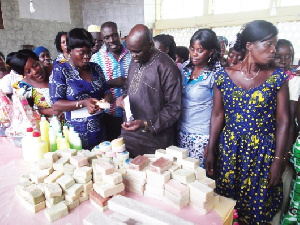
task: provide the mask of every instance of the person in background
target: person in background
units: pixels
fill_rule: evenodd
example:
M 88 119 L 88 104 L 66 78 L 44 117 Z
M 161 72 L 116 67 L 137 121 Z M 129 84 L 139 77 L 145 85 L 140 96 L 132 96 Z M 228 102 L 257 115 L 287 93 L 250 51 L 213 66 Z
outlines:
M 36 47 L 33 51 L 39 58 L 39 60 L 42 64 L 42 66 L 47 67 L 52 66 L 52 61 L 50 53 L 48 49 L 43 46 L 38 46 L 40 47 Z
M 300 92 L 300 77 L 295 74 L 291 74 L 291 68 L 294 58 L 294 49 L 292 44 L 290 41 L 283 39 L 279 39 L 277 43 L 276 48 L 275 60 L 276 66 L 280 68 L 288 74 L 289 78 L 288 84 L 289 88 L 289 96 L 290 116 L 289 137 L 287 145 L 287 149 L 285 157 L 286 159 L 286 165 L 285 170 L 282 176 L 283 182 L 283 202 L 281 212 L 284 213 L 288 205 L 290 198 L 289 199 L 291 189 L 291 185 L 293 176 L 293 170 L 292 166 L 289 162 L 289 156 L 290 158 L 289 152 L 292 152 L 292 147 L 296 140 L 297 134 L 296 130 L 297 126 L 296 121 L 297 109 L 298 99 Z M 280 220 L 279 221 L 279 217 L 276 222 L 279 224 Z
M 228 67 L 235 66 L 237 64 L 242 63 L 240 62 L 244 59 L 245 53 L 246 52 L 242 49 L 238 51 L 234 49 L 234 46 L 235 42 L 231 42 L 230 44 L 229 42 L 229 49 L 226 63 L 224 67 Z
M 226 65 L 226 61 L 225 57 L 224 57 L 226 53 L 226 49 L 228 45 L 228 41 L 226 37 L 224 36 L 218 36 L 218 39 L 220 43 L 221 48 L 220 55 L 220 62 L 222 66 L 225 66 Z
M 153 38 L 154 43 L 156 48 L 161 51 L 169 55 L 169 57 L 173 59 L 175 61 L 176 59 L 176 55 L 175 57 L 176 51 L 176 44 L 173 37 L 169 35 L 163 34 L 161 34 L 154 37 Z
M 17 95 L 26 97 L 30 106 L 39 111 L 39 113 L 49 117 L 54 114 L 58 115 L 60 113 L 52 108 L 49 93 L 49 76 L 47 75 L 36 54 L 29 50 L 25 52 L 20 52 L 13 54 L 10 60 L 10 64 L 12 69 L 18 74 L 24 75 L 23 79 L 13 84 L 13 86 Z
M 190 41 L 190 45 L 189 49 L 190 59 L 183 63 L 181 72 L 183 89 L 182 90 L 182 98 L 183 104 L 181 117 L 179 121 L 179 128 L 178 139 L 179 147 L 184 148 L 189 150 L 189 157 L 199 159 L 201 167 L 204 167 L 203 161 L 204 159 L 203 155 L 205 146 L 207 145 L 209 138 L 209 130 L 211 111 L 212 111 L 213 99 L 212 93 L 214 81 L 214 75 L 221 67 L 219 59 L 220 46 L 215 32 L 210 29 L 200 29 L 195 32 Z
M 189 49 L 187 47 L 183 46 L 177 46 L 176 49 L 176 56 L 175 54 L 176 59 L 175 62 L 180 70 L 181 70 L 182 66 L 183 63 L 189 59 Z
M 215 174 L 216 180 L 216 192 L 223 196 L 235 199 L 239 218 L 239 224 L 268 224 L 282 207 L 282 182 L 281 178 L 284 166 L 284 162 L 289 126 L 289 109 L 287 76 L 285 72 L 273 65 L 275 56 L 278 30 L 272 23 L 262 20 L 255 20 L 245 25 L 242 31 L 237 36 L 237 40 L 234 46 L 236 50 L 244 49 L 246 55 L 242 63 L 234 66 L 222 69 L 216 73 L 215 80 L 213 102 L 213 108 L 211 116 L 210 137 L 207 150 L 206 163 L 207 173 L 211 176 Z M 214 170 L 215 159 L 217 163 L 216 170 Z
M 59 55 L 53 60 L 53 64 L 54 66 L 59 63 L 62 63 L 67 61 L 69 57 L 69 55 L 67 51 L 67 46 L 66 42 L 67 32 L 65 32 L 61 31 L 63 32 L 58 32 L 58 34 L 56 36 L 54 43 L 58 52 L 59 52 Z
M 0 81 L 6 74 L 7 76 L 10 72 L 10 70 L 7 66 L 5 60 L 5 58 L 2 52 L 0 52 Z
M 93 44 L 93 37 L 88 31 L 82 28 L 75 28 L 67 33 L 67 48 L 70 55 L 69 61 L 55 65 L 52 73 L 50 77 L 50 82 L 49 86 L 50 90 L 50 96 L 53 103 L 53 108 L 60 112 L 65 112 L 66 122 L 67 126 L 73 125 L 75 132 L 77 130 L 82 141 L 82 145 L 83 149 L 91 149 L 101 142 L 105 140 L 104 134 L 103 117 L 103 113 L 99 113 L 99 107 L 95 104 L 103 98 L 108 102 L 110 102 L 112 97 L 104 77 L 103 72 L 100 66 L 94 63 L 90 62 L 91 55 L 91 51 Z M 79 109 L 81 111 L 75 111 Z
M 124 109 L 124 97 L 129 96 L 130 108 L 134 118 L 124 118 L 121 135 L 124 139 L 126 146 L 126 150 L 130 152 L 130 157 L 134 158 L 138 155 L 148 154 L 152 154 L 158 149 L 167 147 L 175 144 L 175 124 L 180 117 L 182 105 L 181 100 L 181 91 L 180 72 L 174 62 L 171 58 L 154 47 L 151 31 L 145 25 L 139 24 L 132 28 L 126 40 L 126 45 L 131 54 L 132 59 L 128 73 L 128 77 L 125 83 L 123 95 L 117 99 L 117 106 Z
M 105 22 L 101 27 L 101 33 L 103 41 L 104 41 L 105 47 L 101 48 L 100 51 L 93 55 L 92 56 L 91 61 L 100 65 L 104 73 L 106 81 L 110 88 L 113 98 L 110 109 L 105 112 L 104 117 L 106 132 L 107 141 L 111 141 L 119 137 L 121 133 L 121 126 L 123 121 L 122 114 L 122 109 L 116 107 L 116 99 L 122 95 L 124 90 L 123 87 L 124 84 L 128 75 L 128 70 L 131 59 L 130 52 L 121 44 L 117 26 L 117 24 L 113 22 Z
M 88 28 L 88 30 L 91 34 L 93 37 L 94 46 L 93 46 L 92 50 L 92 54 L 94 54 L 98 52 L 103 44 L 103 41 L 101 37 L 101 27 L 99 26 L 94 25 L 90 25 Z

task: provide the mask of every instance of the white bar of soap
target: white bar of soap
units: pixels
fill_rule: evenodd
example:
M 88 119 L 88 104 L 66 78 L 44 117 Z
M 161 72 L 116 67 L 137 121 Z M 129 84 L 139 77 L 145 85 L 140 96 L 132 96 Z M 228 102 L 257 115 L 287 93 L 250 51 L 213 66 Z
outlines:
M 172 214 L 166 212 L 162 210 L 157 210 L 157 208 L 144 204 L 123 196 L 117 195 L 108 201 L 108 205 L 109 209 L 138 221 L 142 222 L 143 224 L 156 225 L 164 225 L 169 224 L 176 225 L 174 224 L 181 225 L 190 225 L 194 224 Z
M 216 187 L 215 180 L 211 179 L 207 177 L 203 177 L 205 178 L 199 179 L 199 183 L 200 182 L 208 186 L 213 189 L 217 188 Z
M 67 206 L 69 211 L 75 208 L 79 205 L 79 199 L 74 200 L 76 201 L 70 202 L 66 200 L 63 201 L 63 203 Z
M 54 172 L 44 179 L 44 183 L 49 183 L 47 184 L 51 183 L 54 183 L 57 179 L 63 175 L 63 172 L 61 171 L 54 171 Z
M 30 178 L 33 182 L 37 184 L 40 183 L 44 183 L 44 179 L 49 175 L 49 171 L 46 169 L 42 170 L 35 171 L 30 173 Z
M 89 177 L 87 176 L 91 175 L 92 171 L 92 168 L 87 166 L 82 166 L 84 167 L 76 168 L 74 171 L 74 176 L 85 177 Z
M 114 219 L 110 217 L 104 213 L 99 213 L 99 211 L 93 211 L 93 212 L 89 214 L 86 218 L 83 219 L 83 224 L 86 225 L 126 225 L 126 223 L 119 222 L 119 221 Z
M 198 167 L 199 167 L 200 162 L 199 159 L 195 159 L 190 157 L 188 157 L 183 159 L 179 158 L 177 159 L 177 163 L 181 165 L 182 166 L 187 167 L 185 168 L 196 169 Z
M 68 164 L 70 159 L 66 157 L 63 157 L 59 159 L 53 164 L 53 169 L 56 170 L 63 170 L 63 167 L 67 162 Z
M 51 208 L 49 208 L 45 209 L 45 215 L 49 222 L 53 222 L 67 215 L 68 213 L 68 209 L 66 205 L 62 202 L 58 202 L 60 203 L 56 204 Z
M 41 159 L 40 161 L 32 163 L 31 166 L 31 171 L 41 170 L 46 169 L 52 167 L 53 163 L 52 159 Z
M 75 181 L 71 176 L 67 175 L 64 175 L 62 176 L 55 181 L 61 186 L 63 190 L 65 190 L 72 186 L 74 183 L 75 185 Z
M 83 184 L 85 184 L 92 180 L 92 174 L 91 174 L 86 177 L 77 176 L 73 175 L 73 177 L 72 175 L 73 179 L 75 179 L 76 183 Z
M 125 188 L 124 184 L 122 183 L 121 183 L 114 185 L 108 184 L 104 182 L 97 182 L 93 184 L 93 186 L 94 190 L 103 197 L 105 198 L 111 196 L 112 196 L 124 190 Z
M 194 182 L 188 184 L 188 186 L 190 190 L 190 198 L 192 196 L 192 197 L 192 199 L 195 195 L 199 200 L 200 202 L 200 200 L 204 202 L 211 200 L 213 197 L 213 189 L 205 185 L 198 181 L 194 181 Z
M 73 156 L 77 155 L 77 150 L 73 149 L 62 149 L 64 150 L 59 150 L 55 152 L 57 153 L 59 157 L 64 157 L 69 158 Z
M 185 185 L 176 180 L 172 179 L 170 179 L 165 185 L 165 189 L 170 192 L 177 196 L 181 196 L 180 197 L 184 196 L 189 195 L 189 188 Z
M 181 148 L 174 146 L 168 146 L 170 147 L 166 148 L 166 154 L 176 158 L 178 159 L 182 159 L 187 158 L 188 152 L 188 150 L 183 148 Z
M 80 193 L 79 193 L 75 196 L 65 194 L 65 200 L 66 200 L 70 202 L 74 202 L 77 198 L 79 201 L 80 195 Z
M 164 149 L 157 149 L 155 152 L 155 157 L 158 158 L 163 157 L 172 161 L 174 161 L 174 157 L 170 156 L 171 155 L 166 154 L 166 150 Z
M 65 175 L 73 175 L 74 173 L 75 168 L 76 170 L 76 166 L 72 165 L 73 164 L 65 163 L 67 164 L 63 165 L 63 170 L 62 170 Z
M 76 183 L 72 185 L 72 186 L 65 190 L 65 193 L 68 195 L 75 196 L 79 194 L 83 191 L 83 186 L 82 184 L 78 184 Z
M 170 178 L 171 177 L 171 173 L 168 171 L 166 171 L 161 174 L 159 174 L 155 172 L 149 170 L 145 171 L 147 172 L 147 180 L 150 180 L 155 181 L 159 184 L 163 184 L 167 182 Z
M 34 213 L 35 213 L 45 208 L 46 206 L 46 205 L 45 201 L 43 201 L 35 205 L 29 202 L 25 199 L 19 196 L 19 199 L 22 205 L 28 210 Z
M 173 172 L 172 173 L 172 178 L 180 182 L 180 183 L 187 184 L 193 182 L 195 179 L 195 175 L 193 171 L 183 169 L 179 169 Z
M 47 198 L 46 198 L 49 203 L 51 206 L 60 202 L 64 200 L 65 199 L 65 195 L 63 193 L 61 196 L 55 197 L 51 198 L 53 197 Z
M 115 185 L 122 182 L 123 181 L 122 174 L 118 173 L 119 172 L 114 172 L 114 173 L 107 175 L 103 175 L 103 177 L 102 178 L 104 182 L 112 185 Z
M 45 187 L 45 196 L 48 198 L 53 197 L 51 198 L 56 197 L 57 197 L 62 195 L 62 190 L 58 183 L 49 183 L 51 184 L 47 184 Z
M 83 184 L 83 191 L 85 192 L 93 187 L 93 182 L 91 181 L 87 182 L 89 183 Z
M 44 154 L 44 159 L 50 159 L 53 161 L 51 162 L 56 162 L 58 160 L 58 156 L 56 152 L 48 152 Z

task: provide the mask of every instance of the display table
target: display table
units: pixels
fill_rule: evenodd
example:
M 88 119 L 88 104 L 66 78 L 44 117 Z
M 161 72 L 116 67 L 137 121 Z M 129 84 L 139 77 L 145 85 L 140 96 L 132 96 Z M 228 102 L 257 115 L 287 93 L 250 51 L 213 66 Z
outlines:
M 97 209 L 90 204 L 90 201 L 86 201 L 81 204 L 70 212 L 66 217 L 52 223 L 48 222 L 44 214 L 44 209 L 35 214 L 28 211 L 21 205 L 15 193 L 15 187 L 19 180 L 20 176 L 26 173 L 30 166 L 22 158 L 22 149 L 16 147 L 4 137 L 0 137 L 0 202 L 1 200 L 0 209 L 0 225 L 13 224 L 59 224 L 66 224 L 71 225 L 82 224 L 82 220 L 92 211 Z M 160 201 L 147 197 L 133 193 L 127 191 L 126 196 L 136 200 L 166 211 L 197 224 L 214 225 L 219 225 L 223 224 L 230 225 L 232 224 L 232 213 L 234 205 L 233 201 L 229 200 L 226 203 L 226 207 L 217 207 L 209 213 L 201 216 L 198 212 L 189 206 L 181 210 L 178 210 Z M 112 213 L 110 210 L 105 213 Z M 218 215 L 223 215 L 222 218 Z

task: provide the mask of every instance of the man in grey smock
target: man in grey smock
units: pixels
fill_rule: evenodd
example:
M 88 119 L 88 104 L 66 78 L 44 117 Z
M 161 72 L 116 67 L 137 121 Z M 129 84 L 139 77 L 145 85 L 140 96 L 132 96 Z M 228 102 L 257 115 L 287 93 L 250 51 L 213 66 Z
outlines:
M 134 120 L 122 123 L 122 130 L 121 135 L 124 139 L 127 151 L 129 151 L 131 157 L 146 154 L 153 154 L 156 149 L 162 148 L 164 149 L 169 146 L 175 144 L 175 124 L 180 117 L 182 105 L 181 98 L 181 77 L 179 69 L 171 58 L 166 54 L 161 52 L 154 47 L 150 30 L 145 25 L 136 25 L 130 32 L 126 40 L 126 46 L 130 51 L 132 58 L 128 73 L 128 77 L 124 87 L 124 95 L 117 100 L 117 106 L 124 108 L 124 97 L 129 95 L 130 107 Z

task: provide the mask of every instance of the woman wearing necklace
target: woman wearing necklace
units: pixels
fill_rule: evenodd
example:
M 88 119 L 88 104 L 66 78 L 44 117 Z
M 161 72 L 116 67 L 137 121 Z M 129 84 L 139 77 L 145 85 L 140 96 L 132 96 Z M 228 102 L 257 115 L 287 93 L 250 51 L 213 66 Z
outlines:
M 216 174 L 216 192 L 221 195 L 235 199 L 239 216 L 240 224 L 266 224 L 272 220 L 276 213 L 280 210 L 282 201 L 282 185 L 281 176 L 283 171 L 289 123 L 288 104 L 288 93 L 287 76 L 284 71 L 273 66 L 278 30 L 273 24 L 262 20 L 256 20 L 246 25 L 243 30 L 238 36 L 234 48 L 237 50 L 244 49 L 246 55 L 242 63 L 219 71 L 215 77 L 213 107 L 211 119 L 211 125 L 206 162 L 206 168 L 209 175 Z M 213 168 L 214 161 L 218 161 L 215 172 Z
M 219 61 L 220 46 L 215 32 L 209 29 L 199 29 L 192 37 L 190 41 L 189 54 L 190 52 L 190 59 L 184 63 L 183 63 L 181 72 L 182 76 L 182 83 L 183 87 L 182 94 L 183 108 L 181 117 L 179 121 L 179 125 L 178 142 L 180 147 L 185 148 L 189 150 L 189 156 L 200 160 L 200 166 L 204 167 L 203 160 L 204 148 L 208 142 L 209 136 L 209 128 L 213 99 L 212 94 L 215 72 L 221 68 Z
M 105 139 L 102 120 L 103 116 L 99 111 L 99 107 L 95 103 L 103 98 L 107 101 L 110 102 L 112 96 L 106 83 L 104 75 L 99 65 L 94 63 L 89 62 L 91 57 L 91 49 L 93 45 L 93 38 L 89 32 L 82 28 L 74 28 L 67 34 L 67 46 L 70 57 L 69 61 L 55 65 L 52 75 L 50 77 L 50 95 L 53 102 L 53 108 L 58 111 L 66 111 L 66 122 L 68 126 L 73 125 L 75 132 L 77 130 L 82 141 L 82 147 L 85 149 L 91 149 Z

